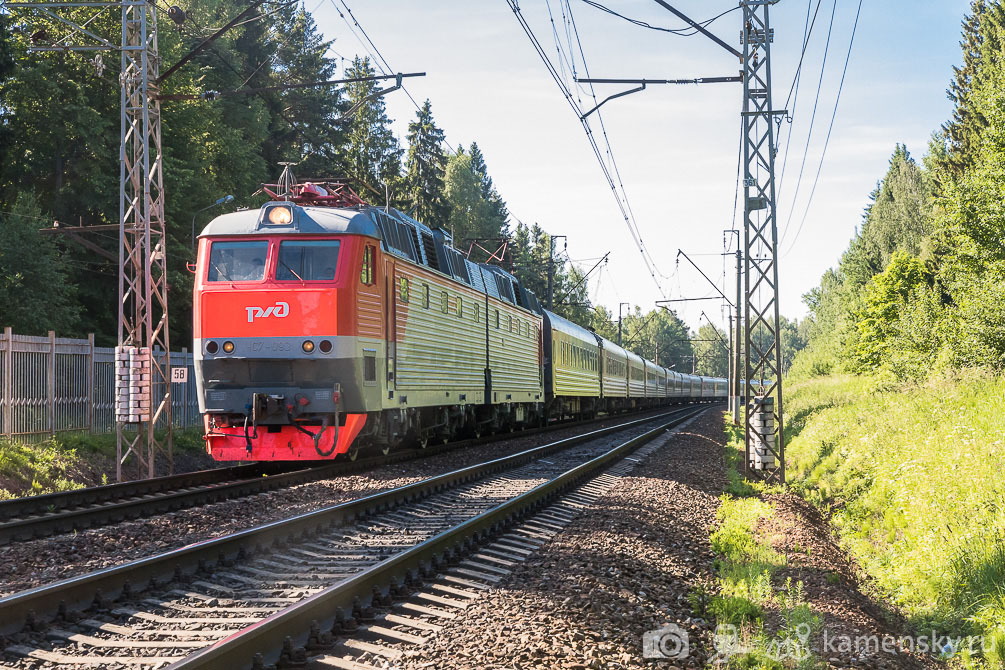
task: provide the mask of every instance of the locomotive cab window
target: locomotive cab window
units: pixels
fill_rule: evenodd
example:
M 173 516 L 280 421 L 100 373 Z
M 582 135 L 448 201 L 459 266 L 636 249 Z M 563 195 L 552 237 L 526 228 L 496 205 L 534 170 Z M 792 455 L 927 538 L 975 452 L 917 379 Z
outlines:
M 280 243 L 276 275 L 278 281 L 332 281 L 335 277 L 340 243 L 336 240 L 310 240 L 306 241 L 284 241 Z
M 265 271 L 265 263 L 268 253 L 268 241 L 260 241 L 224 242 L 212 242 L 207 279 L 210 282 L 233 281 L 260 281 L 264 279 Z

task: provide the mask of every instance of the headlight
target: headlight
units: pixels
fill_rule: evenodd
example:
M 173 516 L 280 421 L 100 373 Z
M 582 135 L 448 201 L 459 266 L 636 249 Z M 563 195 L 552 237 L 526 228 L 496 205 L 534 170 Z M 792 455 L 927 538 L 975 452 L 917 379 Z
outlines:
M 303 342 L 302 348 L 304 352 L 309 353 L 313 352 L 315 346 L 313 342 L 309 340 Z
M 332 342 L 328 340 L 321 340 L 319 347 L 321 352 L 326 354 L 331 352 L 333 347 Z
M 223 345 L 223 351 L 229 354 L 233 352 L 235 348 L 234 343 L 230 341 L 226 341 Z
M 290 208 L 283 206 L 275 206 L 270 209 L 268 213 L 268 222 L 274 225 L 287 225 L 293 220 L 292 211 Z

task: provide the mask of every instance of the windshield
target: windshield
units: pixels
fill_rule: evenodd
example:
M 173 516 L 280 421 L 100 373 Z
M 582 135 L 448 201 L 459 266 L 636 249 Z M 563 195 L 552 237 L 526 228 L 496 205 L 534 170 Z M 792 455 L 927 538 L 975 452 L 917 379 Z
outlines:
M 335 277 L 339 248 L 339 240 L 309 240 L 307 241 L 284 241 L 280 243 L 278 262 L 276 272 L 276 279 L 282 281 L 332 281 Z
M 265 269 L 265 262 L 268 251 L 268 241 L 225 242 L 213 242 L 211 248 L 209 272 L 207 280 L 211 282 L 226 281 L 260 281 L 264 279 Z

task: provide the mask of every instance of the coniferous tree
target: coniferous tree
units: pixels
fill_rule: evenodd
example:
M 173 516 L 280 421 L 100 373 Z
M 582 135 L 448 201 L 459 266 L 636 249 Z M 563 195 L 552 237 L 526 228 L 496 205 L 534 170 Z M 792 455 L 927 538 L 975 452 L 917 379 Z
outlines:
M 406 164 L 406 206 L 414 217 L 431 226 L 446 226 L 451 208 L 446 200 L 444 180 L 446 171 L 447 157 L 443 149 L 444 132 L 436 126 L 432 116 L 430 103 L 428 98 L 417 113 L 416 119 L 409 124 L 407 138 L 409 146 Z
M 388 193 L 392 199 L 400 197 L 402 151 L 392 130 L 383 99 L 375 96 L 379 88 L 377 81 L 349 83 L 346 88 L 347 102 L 356 108 L 347 121 L 348 128 L 345 162 L 350 180 L 361 194 L 368 193 L 371 201 L 384 202 Z M 373 76 L 375 72 L 368 58 L 356 58 L 346 73 L 346 78 L 361 78 Z
M 499 228 L 501 237 L 508 234 L 508 225 L 509 213 L 504 202 L 494 186 L 493 181 L 488 172 L 484 157 L 476 142 L 472 142 L 470 150 L 471 160 L 471 168 L 478 178 L 481 188 L 482 198 L 487 202 L 486 215 L 491 222 L 487 225 Z
M 963 65 L 954 69 L 954 78 L 947 93 L 954 104 L 953 117 L 942 126 L 942 136 L 948 145 L 934 157 L 932 162 L 939 177 L 959 178 L 967 167 L 972 166 L 981 134 L 988 124 L 988 120 L 974 100 L 974 92 L 987 77 L 1000 59 L 1005 37 L 1005 10 L 999 0 L 972 0 L 970 13 L 963 20 L 963 36 L 960 44 L 963 54 Z
M 345 108 L 342 89 L 334 86 L 315 87 L 282 91 L 276 97 L 276 117 L 269 140 L 271 157 L 277 162 L 281 160 L 298 162 L 297 171 L 301 176 L 312 177 L 342 176 L 335 174 L 345 139 L 343 125 L 338 121 Z M 275 78 L 281 83 L 293 84 L 326 81 L 337 78 L 338 62 L 326 56 L 334 40 L 325 40 L 317 28 L 312 16 L 301 6 L 293 5 L 276 14 L 274 29 L 277 38 L 281 38 L 276 50 L 275 67 Z

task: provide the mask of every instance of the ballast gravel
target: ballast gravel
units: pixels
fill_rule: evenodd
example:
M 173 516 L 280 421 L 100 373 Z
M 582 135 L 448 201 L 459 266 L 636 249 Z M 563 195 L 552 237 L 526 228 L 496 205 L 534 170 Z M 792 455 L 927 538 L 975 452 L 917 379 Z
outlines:
M 688 594 L 699 584 L 712 589 L 714 556 L 708 539 L 726 480 L 722 460 L 722 413 L 711 409 L 698 417 L 600 499 L 593 509 L 581 514 L 534 557 L 521 564 L 503 585 L 469 607 L 458 619 L 446 623 L 443 630 L 430 642 L 407 653 L 402 668 L 514 668 L 611 669 L 652 667 L 643 656 L 643 635 L 673 623 L 689 636 L 688 658 L 673 661 L 675 667 L 700 668 L 707 664 L 714 622 L 693 616 Z
M 381 467 L 367 472 L 308 483 L 246 497 L 51 537 L 13 543 L 0 547 L 0 597 L 173 549 L 405 485 L 430 477 L 625 421 L 647 416 L 643 414 L 636 417 L 622 416 L 585 426 L 569 427 L 532 435 L 514 434 L 511 439 L 462 448 L 432 456 Z
M 715 557 L 709 539 L 725 484 L 723 413 L 712 409 L 695 420 L 619 482 L 588 511 L 580 515 L 494 589 L 474 603 L 424 645 L 405 650 L 404 659 L 392 666 L 406 669 L 621 669 L 745 667 L 738 658 L 728 664 L 714 649 L 716 623 L 711 615 L 697 616 L 696 593 L 715 594 L 717 589 Z M 825 522 L 798 498 L 788 495 L 764 497 L 776 506 L 776 515 L 757 530 L 760 537 L 788 556 L 787 566 L 772 580 L 776 589 L 789 577 L 804 584 L 804 599 L 819 615 L 829 635 L 892 636 L 905 633 L 905 624 L 863 593 L 853 565 L 835 543 Z M 947 667 L 928 654 L 852 654 L 830 651 L 822 645 L 821 630 L 811 644 L 815 657 L 811 667 L 891 670 Z M 670 625 L 687 636 L 687 658 L 645 659 L 643 638 Z M 778 637 L 782 623 L 774 610 L 766 606 L 766 631 Z M 796 667 L 789 657 L 779 667 Z

